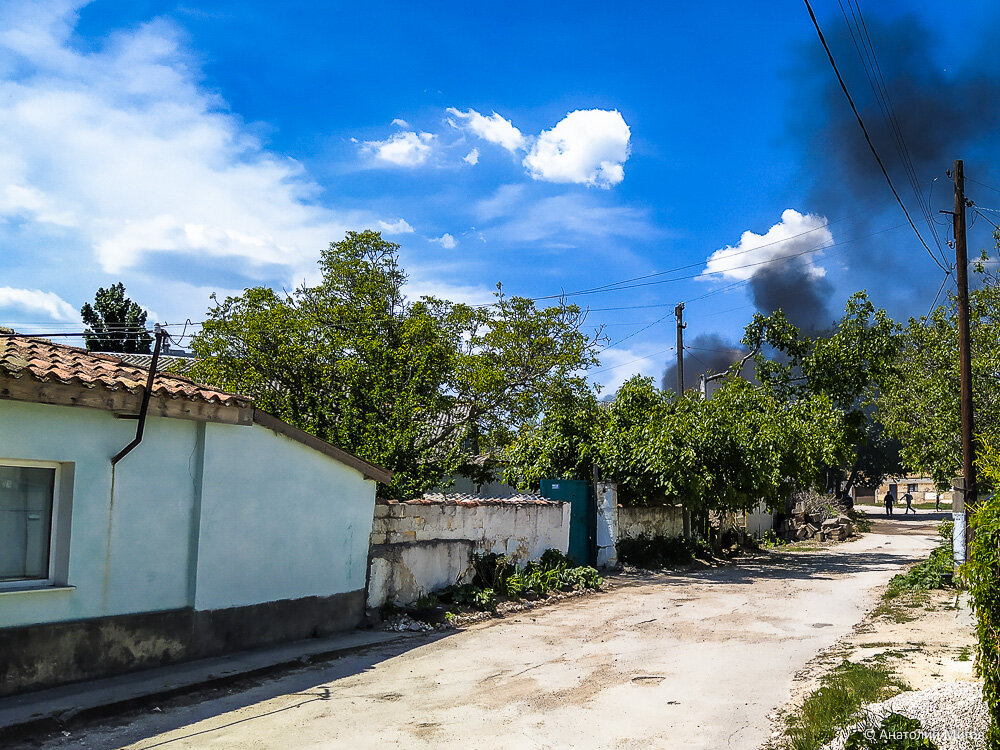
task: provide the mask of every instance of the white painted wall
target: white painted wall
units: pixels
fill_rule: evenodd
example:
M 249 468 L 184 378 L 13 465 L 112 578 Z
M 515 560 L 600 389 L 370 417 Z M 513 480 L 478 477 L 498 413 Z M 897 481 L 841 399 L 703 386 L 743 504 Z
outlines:
M 617 485 L 612 482 L 600 482 L 596 484 L 597 507 L 596 539 L 597 543 L 597 567 L 613 567 L 617 562 L 618 518 Z
M 246 427 L 209 423 L 207 427 L 195 604 L 196 609 L 213 609 L 310 596 L 324 596 L 363 589 L 374 506 L 375 483 L 356 470 L 287 437 L 257 425 Z
M 569 544 L 570 504 L 525 504 L 513 502 L 496 502 L 478 505 L 399 503 L 375 506 L 375 518 L 371 536 L 372 551 L 368 589 L 368 606 L 375 608 L 387 602 L 411 603 L 424 594 L 464 579 L 470 572 L 471 554 L 493 552 L 506 554 L 521 564 L 539 558 L 546 549 L 554 548 L 566 553 Z
M 67 588 L 0 592 L 0 628 L 193 606 L 211 608 L 314 595 L 328 595 L 363 589 L 375 483 L 349 467 L 262 427 L 227 426 L 157 417 L 147 419 L 144 441 L 115 468 L 113 503 L 111 457 L 133 438 L 136 424 L 101 410 L 0 400 L 0 458 L 65 462 L 74 465 Z

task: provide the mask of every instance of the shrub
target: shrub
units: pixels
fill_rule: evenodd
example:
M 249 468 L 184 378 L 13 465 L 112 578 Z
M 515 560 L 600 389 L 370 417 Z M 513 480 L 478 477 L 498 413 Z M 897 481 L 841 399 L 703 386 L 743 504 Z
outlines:
M 452 585 L 430 595 L 426 598 L 456 608 L 466 607 L 478 610 L 495 612 L 498 604 L 504 600 L 518 600 L 529 594 L 544 596 L 553 591 L 564 590 L 599 589 L 604 583 L 595 568 L 588 566 L 574 566 L 570 558 L 554 548 L 544 552 L 539 560 L 527 563 L 520 571 L 511 559 L 504 555 L 493 553 L 473 556 L 473 579 L 469 583 Z
M 893 577 L 888 585 L 884 598 L 891 599 L 906 591 L 941 589 L 952 585 L 954 568 L 952 534 L 953 522 L 943 520 L 937 527 L 942 540 L 939 546 L 932 551 L 928 559 L 919 563 L 906 572 Z
M 978 675 L 984 679 L 984 696 L 990 715 L 990 725 L 987 735 L 987 746 L 993 750 L 1000 748 L 1000 502 L 994 497 L 982 503 L 972 516 L 975 533 L 969 548 L 969 559 L 963 569 L 964 576 L 967 582 L 977 623 L 978 649 L 976 668 Z

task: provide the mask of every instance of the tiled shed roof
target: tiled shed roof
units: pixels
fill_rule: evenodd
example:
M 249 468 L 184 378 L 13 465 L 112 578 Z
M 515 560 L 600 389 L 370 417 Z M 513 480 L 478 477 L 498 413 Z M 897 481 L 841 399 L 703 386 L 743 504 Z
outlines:
M 1 336 L 0 341 L 0 377 L 27 378 L 40 382 L 76 385 L 91 389 L 102 388 L 112 391 L 123 390 L 133 394 L 143 391 L 148 377 L 148 368 L 128 364 L 110 354 L 90 352 L 80 348 L 54 343 L 45 339 L 20 336 Z M 168 399 L 183 399 L 227 406 L 247 407 L 251 405 L 251 398 L 221 391 L 176 374 L 156 373 L 151 394 Z
M 538 495 L 528 494 L 520 494 L 507 497 L 493 497 L 460 493 L 451 494 L 445 493 L 428 493 L 421 497 L 405 501 L 404 504 L 428 505 L 456 505 L 467 506 L 490 505 L 560 505 L 559 501 L 547 499 Z M 383 504 L 391 504 L 395 501 L 378 500 Z

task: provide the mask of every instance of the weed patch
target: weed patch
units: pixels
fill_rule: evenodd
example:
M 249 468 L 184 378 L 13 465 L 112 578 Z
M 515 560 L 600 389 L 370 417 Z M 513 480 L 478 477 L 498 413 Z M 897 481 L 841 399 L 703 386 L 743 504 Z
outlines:
M 418 617 L 423 613 L 435 611 L 443 606 L 451 616 L 469 610 L 495 612 L 499 602 L 547 597 L 550 592 L 601 588 L 603 581 L 595 568 L 588 566 L 575 566 L 570 559 L 557 550 L 549 548 L 537 562 L 528 562 L 521 570 L 506 556 L 497 554 L 477 555 L 473 558 L 473 579 L 469 583 L 452 585 L 421 598 L 414 606 Z
M 846 660 L 822 679 L 821 686 L 807 697 L 801 708 L 786 720 L 787 747 L 793 750 L 817 750 L 834 738 L 838 729 L 847 725 L 857 718 L 864 705 L 885 700 L 910 688 L 888 669 L 878 664 L 852 663 Z
M 952 538 L 953 522 L 943 520 L 939 526 L 939 533 L 942 538 L 941 544 L 932 551 L 928 559 L 915 565 L 906 572 L 893 577 L 888 586 L 883 598 L 889 601 L 908 591 L 922 591 L 946 588 L 952 586 L 953 570 L 953 553 Z

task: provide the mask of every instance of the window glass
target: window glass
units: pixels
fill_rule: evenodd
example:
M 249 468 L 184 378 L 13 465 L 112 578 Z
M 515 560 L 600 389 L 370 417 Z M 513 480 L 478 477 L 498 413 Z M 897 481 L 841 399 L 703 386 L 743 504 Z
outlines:
M 914 483 L 910 483 L 912 484 L 908 484 L 908 492 L 912 493 L 917 491 L 918 484 Z
M 55 473 L 55 468 L 7 466 L 0 465 L 0 581 L 43 579 L 49 578 L 49 565 Z

